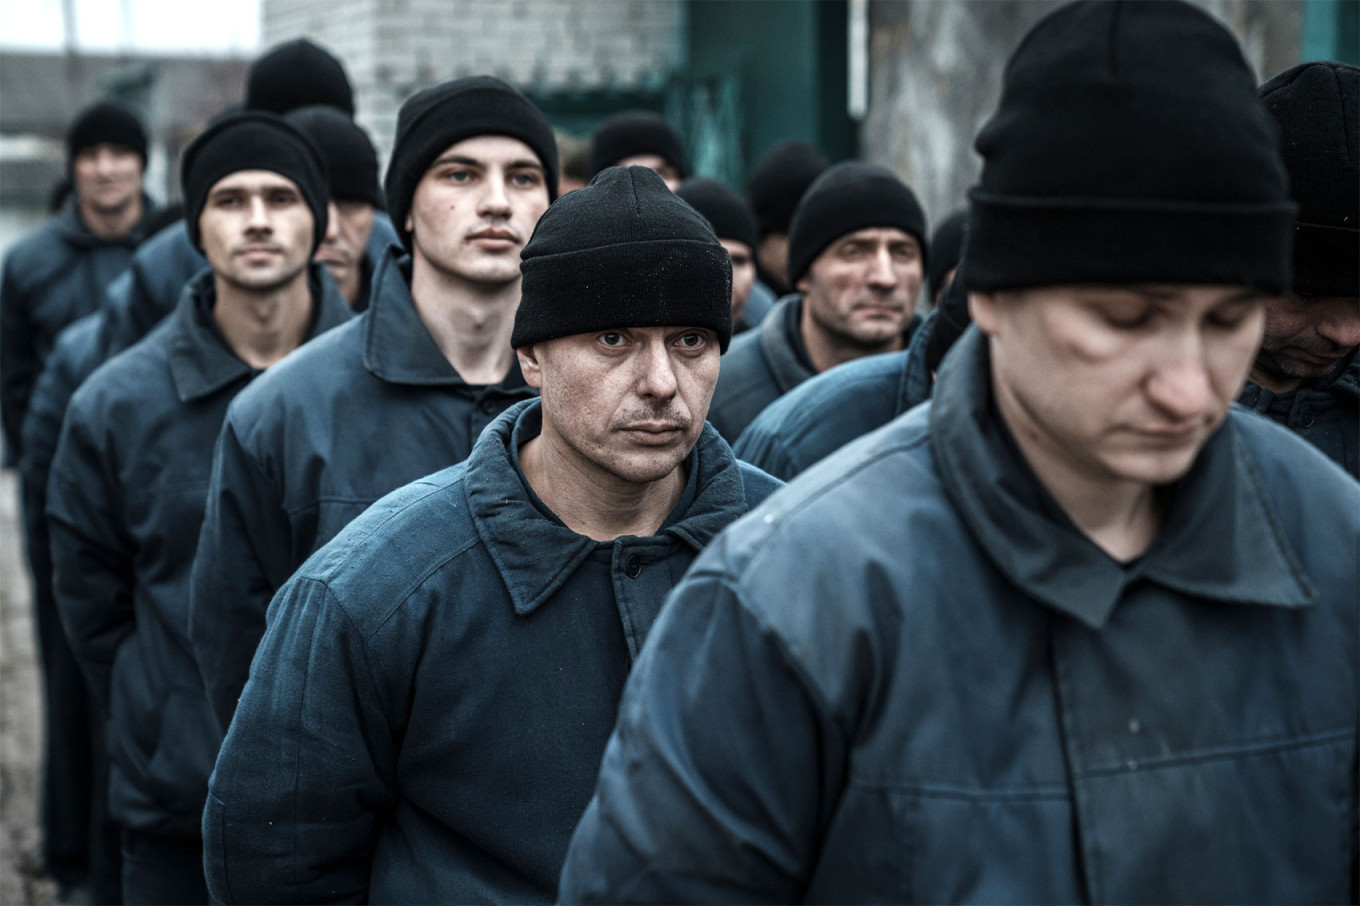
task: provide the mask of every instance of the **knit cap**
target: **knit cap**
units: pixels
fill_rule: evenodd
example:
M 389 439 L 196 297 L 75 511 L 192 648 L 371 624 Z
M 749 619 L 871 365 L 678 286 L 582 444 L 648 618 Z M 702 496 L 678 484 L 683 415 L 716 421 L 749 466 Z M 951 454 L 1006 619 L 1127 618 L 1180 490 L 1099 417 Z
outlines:
M 395 140 L 384 184 L 388 211 L 393 225 L 408 251 L 412 248 L 412 238 L 405 225 L 416 188 L 426 171 L 444 150 L 462 140 L 483 135 L 509 136 L 522 142 L 534 152 L 545 171 L 549 201 L 557 198 L 558 162 L 555 137 L 545 117 L 524 95 L 502 80 L 487 75 L 448 80 L 409 97 L 399 110 Z
M 317 145 L 327 165 L 331 198 L 336 201 L 360 201 L 381 208 L 384 200 L 379 184 L 377 155 L 368 134 L 352 119 L 336 108 L 326 105 L 312 105 L 292 110 L 284 118 L 297 127 Z
M 1330 296 L 1360 296 L 1360 125 L 1360 68 L 1339 62 L 1310 62 L 1291 68 L 1266 82 L 1259 93 L 1281 131 L 1283 157 L 1291 187 L 1292 199 L 1299 205 L 1293 244 L 1294 289 L 1303 293 Z
M 799 203 L 790 226 L 788 260 L 790 284 L 795 286 L 821 252 L 841 237 L 861 229 L 890 227 L 900 229 L 915 238 L 920 246 L 924 266 L 928 261 L 928 234 L 925 215 L 914 192 L 890 171 L 880 165 L 851 161 L 832 166 L 814 181 Z
M 694 326 L 713 330 L 724 353 L 731 338 L 731 269 L 729 256 L 704 217 L 669 190 L 663 180 L 648 167 L 606 168 L 587 187 L 565 195 L 545 212 L 521 255 L 522 286 L 511 343 L 516 348 L 551 339 L 596 331 L 632 327 Z
M 967 227 L 967 209 L 959 209 L 952 212 L 934 228 L 931 239 L 931 256 L 929 266 L 926 271 L 926 277 L 931 297 L 937 296 L 950 269 L 956 269 L 961 258 Z
M 646 111 L 627 111 L 609 118 L 592 133 L 587 158 L 587 177 L 592 178 L 605 168 L 616 165 L 625 158 L 636 155 L 653 154 L 662 157 L 676 170 L 681 179 L 689 175 L 689 163 L 681 138 L 674 128 L 662 116 Z
M 788 232 L 797 205 L 808 188 L 831 164 L 820 150 L 806 142 L 794 140 L 775 145 L 760 161 L 753 170 L 747 183 L 747 193 L 751 207 L 757 219 L 760 236 Z
M 121 106 L 108 102 L 99 102 L 84 108 L 72 123 L 66 132 L 66 145 L 68 170 L 78 155 L 86 149 L 105 143 L 128 148 L 137 153 L 146 166 L 148 141 L 143 125 L 134 114 Z
M 227 175 L 244 170 L 266 170 L 287 178 L 295 184 L 312 213 L 314 223 L 313 254 L 323 241 L 328 223 L 328 171 L 320 151 L 306 135 L 282 117 L 265 111 L 244 110 L 227 113 L 215 120 L 185 150 L 181 167 L 181 183 L 185 209 L 185 221 L 194 247 L 202 249 L 199 221 L 212 187 Z
M 255 60 L 247 75 L 245 108 L 283 114 L 300 107 L 320 104 L 333 106 L 353 118 L 355 108 L 352 87 L 342 63 L 333 55 L 308 39 L 300 38 L 277 45 Z
M 724 239 L 743 243 L 754 253 L 758 243 L 755 219 L 745 201 L 734 191 L 722 183 L 711 179 L 696 177 L 685 181 L 676 191 L 677 195 L 689 204 L 707 220 L 720 240 Z
M 1207 13 L 1181 0 L 1130 3 L 1125 0 L 1077 0 L 1044 17 L 1024 38 L 1006 66 L 999 109 L 977 136 L 976 149 L 984 160 L 980 184 L 970 192 L 968 289 L 979 291 L 1066 284 L 1151 282 L 1250 285 L 1275 293 L 1289 287 L 1293 213 L 1276 130 L 1257 94 L 1253 77 L 1233 36 Z

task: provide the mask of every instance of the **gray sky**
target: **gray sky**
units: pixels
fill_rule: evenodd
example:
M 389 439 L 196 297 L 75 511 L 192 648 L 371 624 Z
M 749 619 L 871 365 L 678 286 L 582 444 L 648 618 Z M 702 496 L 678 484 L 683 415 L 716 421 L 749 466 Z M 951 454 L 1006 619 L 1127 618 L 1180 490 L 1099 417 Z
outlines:
M 75 12 L 75 42 L 78 49 L 95 52 L 138 51 L 152 53 L 202 52 L 250 54 L 258 49 L 260 37 L 260 0 L 78 0 L 0 0 L 0 49 L 53 50 L 64 46 L 63 5 L 68 2 Z

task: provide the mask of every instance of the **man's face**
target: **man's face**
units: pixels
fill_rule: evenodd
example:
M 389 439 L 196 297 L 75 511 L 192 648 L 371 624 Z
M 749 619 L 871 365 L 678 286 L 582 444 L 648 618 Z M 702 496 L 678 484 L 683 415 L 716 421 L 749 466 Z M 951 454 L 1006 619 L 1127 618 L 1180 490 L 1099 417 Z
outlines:
M 339 200 L 332 202 L 326 235 L 312 260 L 325 265 L 337 285 L 352 301 L 346 288 L 353 287 L 357 291 L 361 275 L 361 265 L 374 221 L 375 209 L 372 204 L 364 201 Z
M 776 290 L 788 286 L 788 232 L 767 233 L 760 239 L 757 251 L 759 265 L 770 277 L 778 282 L 781 286 L 772 288 Z
M 673 165 L 662 156 L 655 154 L 639 154 L 626 157 L 616 162 L 615 166 L 627 167 L 632 166 L 641 166 L 655 171 L 662 179 L 670 190 L 674 192 L 682 182 L 679 172 Z
M 263 170 L 245 170 L 229 174 L 211 187 L 199 221 L 203 251 L 215 273 L 229 284 L 247 291 L 265 292 L 287 284 L 305 270 L 311 253 L 314 223 L 312 213 L 295 183 L 279 174 Z
M 591 471 L 640 485 L 665 478 L 685 459 L 701 434 L 718 374 L 720 352 L 718 338 L 708 329 L 692 327 L 623 328 L 550 340 L 517 350 L 526 381 L 542 393 L 543 438 L 553 449 Z
M 1261 337 L 1266 297 L 1249 288 L 1225 286 L 1130 285 L 1052 287 L 969 296 L 973 319 L 991 342 L 993 383 L 1001 413 L 1038 473 L 1100 486 L 1166 484 L 1184 475 L 1239 393 Z
M 819 330 L 843 343 L 874 351 L 900 338 L 912 316 L 923 277 L 923 268 L 920 247 L 916 239 L 898 228 L 874 227 L 855 231 L 837 239 L 814 260 L 797 286 L 804 294 L 804 319 Z
M 1252 373 L 1259 383 L 1284 391 L 1292 389 L 1305 380 L 1323 376 L 1331 372 L 1339 362 L 1360 344 L 1360 297 L 1306 296 L 1294 293 L 1271 299 L 1266 308 L 1264 339 Z
M 753 253 L 749 246 L 742 242 L 730 239 L 718 240 L 728 252 L 731 260 L 732 272 L 732 320 L 735 325 L 740 319 L 744 310 L 755 281 L 756 271 Z
M 506 136 L 478 136 L 455 143 L 439 155 L 417 185 L 405 227 L 412 233 L 415 264 L 433 269 L 448 277 L 472 283 L 499 285 L 520 279 L 520 253 L 549 203 L 545 170 L 532 150 L 523 142 Z
M 76 155 L 72 163 L 72 174 L 75 191 L 80 200 L 98 213 L 111 213 L 121 211 L 138 199 L 142 190 L 143 166 L 141 157 L 132 149 L 119 145 L 102 143 L 86 148 Z

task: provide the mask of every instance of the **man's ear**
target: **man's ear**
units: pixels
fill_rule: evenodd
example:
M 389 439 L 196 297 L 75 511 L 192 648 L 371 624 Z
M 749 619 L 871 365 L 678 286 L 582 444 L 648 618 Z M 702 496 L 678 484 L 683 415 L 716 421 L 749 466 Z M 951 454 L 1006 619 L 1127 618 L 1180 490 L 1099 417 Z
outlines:
M 542 390 L 542 367 L 538 357 L 538 349 L 536 343 L 516 349 L 516 353 L 525 382 L 534 389 Z
M 983 334 L 990 337 L 995 335 L 998 323 L 997 310 L 998 301 L 997 294 L 992 292 L 984 293 L 969 292 L 968 297 L 968 306 L 971 319 Z

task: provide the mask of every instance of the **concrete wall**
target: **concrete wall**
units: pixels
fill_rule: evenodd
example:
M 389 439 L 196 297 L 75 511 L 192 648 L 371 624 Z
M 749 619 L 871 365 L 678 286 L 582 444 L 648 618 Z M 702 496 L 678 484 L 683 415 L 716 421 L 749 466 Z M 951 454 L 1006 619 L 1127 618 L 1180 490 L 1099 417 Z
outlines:
M 862 157 L 890 167 L 916 189 L 933 223 L 964 202 L 966 190 L 977 181 L 981 161 L 971 147 L 975 135 L 994 110 L 999 98 L 1002 69 L 1008 56 L 1031 26 L 1062 0 L 870 0 L 870 104 L 861 131 Z M 1260 82 L 1299 61 L 1303 15 L 1303 0 L 1196 0 L 1223 20 L 1238 38 Z
M 390 149 L 398 106 L 415 91 L 448 78 L 476 74 L 496 74 L 527 90 L 661 88 L 685 56 L 683 0 L 264 0 L 263 38 L 265 46 L 304 35 L 332 49 L 345 60 L 356 89 L 357 119 L 370 131 L 384 159 Z

